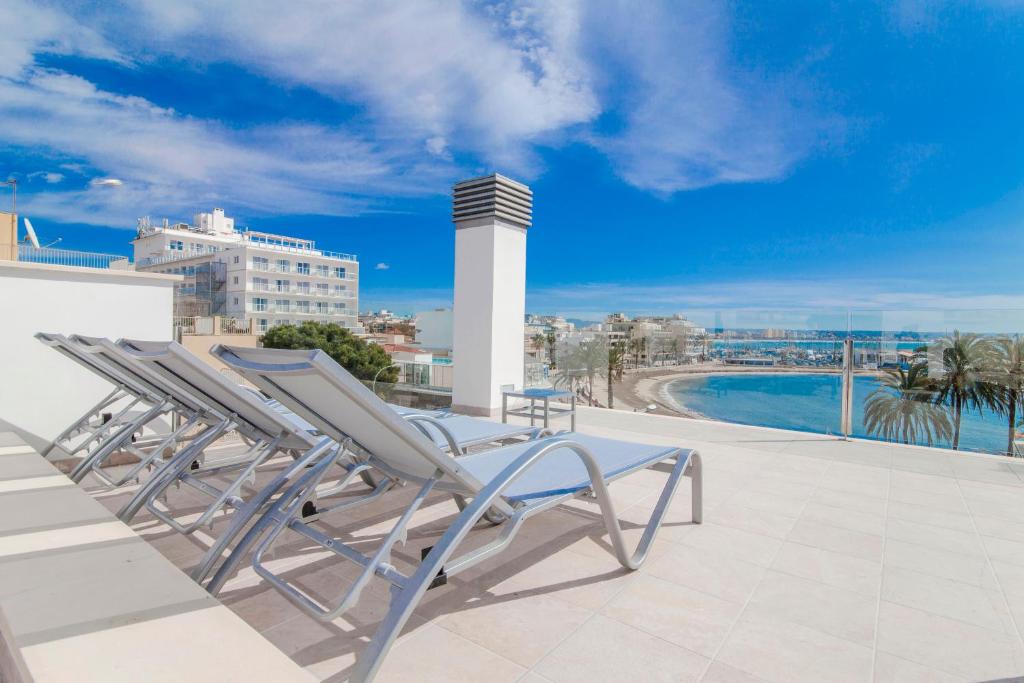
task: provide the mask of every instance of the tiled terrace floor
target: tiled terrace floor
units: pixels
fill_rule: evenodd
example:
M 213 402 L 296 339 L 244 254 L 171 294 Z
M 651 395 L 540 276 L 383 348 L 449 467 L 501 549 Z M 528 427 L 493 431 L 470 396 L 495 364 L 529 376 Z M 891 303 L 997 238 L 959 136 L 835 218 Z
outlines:
M 611 555 L 596 506 L 581 501 L 530 520 L 509 551 L 451 579 L 448 586 L 430 591 L 390 655 L 378 680 L 598 681 L 983 681 L 1024 675 L 1024 467 L 1009 460 L 771 430 L 581 408 L 579 431 L 628 440 L 697 447 L 705 457 L 705 524 L 690 524 L 688 481 L 684 483 L 646 565 L 636 572 L 623 571 Z M 342 681 L 386 610 L 386 586 L 376 581 L 355 611 L 327 625 L 306 617 L 246 569 L 230 583 L 221 600 L 318 677 Z M 293 535 L 280 544 L 275 561 L 299 586 L 324 599 L 339 594 L 354 572 L 327 553 L 310 551 Z M 355 516 L 324 520 L 333 533 L 372 544 L 391 524 L 412 494 L 408 488 L 392 493 Z M 629 477 L 611 488 L 634 539 L 653 505 L 666 474 L 653 471 Z M 398 548 L 396 563 L 410 570 L 423 547 L 433 544 L 457 509 L 449 499 L 436 495 L 417 517 L 407 546 Z M 180 567 L 188 567 L 202 554 L 204 534 L 182 538 L 150 519 L 140 517 L 135 528 Z M 191 501 L 185 492 L 171 492 L 170 506 L 185 510 Z M 100 494 L 112 508 L 122 495 Z M 478 531 L 477 543 L 494 532 Z

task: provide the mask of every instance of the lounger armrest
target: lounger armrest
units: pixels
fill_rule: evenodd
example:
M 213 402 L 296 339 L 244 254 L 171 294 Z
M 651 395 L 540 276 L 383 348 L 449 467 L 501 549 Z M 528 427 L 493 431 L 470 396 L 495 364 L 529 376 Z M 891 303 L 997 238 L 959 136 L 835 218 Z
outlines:
M 414 424 L 426 437 L 432 441 L 434 440 L 428 431 L 417 423 L 427 423 L 438 429 L 447 442 L 453 457 L 463 453 L 458 444 L 457 440 L 449 429 L 444 425 L 442 421 L 428 415 L 414 413 L 410 413 L 402 416 L 405 420 Z

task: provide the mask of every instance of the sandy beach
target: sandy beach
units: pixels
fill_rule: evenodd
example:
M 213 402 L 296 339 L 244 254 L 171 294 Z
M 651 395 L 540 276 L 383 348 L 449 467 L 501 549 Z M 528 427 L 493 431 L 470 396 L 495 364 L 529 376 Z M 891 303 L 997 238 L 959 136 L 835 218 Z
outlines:
M 626 371 L 622 381 L 614 385 L 614 409 L 634 411 L 653 405 L 657 408 L 649 411 L 654 414 L 669 415 L 693 419 L 708 419 L 701 414 L 688 409 L 670 396 L 667 390 L 668 385 L 680 378 L 704 376 L 714 374 L 805 374 L 839 373 L 829 368 L 811 367 L 748 367 L 726 366 L 720 363 L 711 362 L 691 365 L 649 368 Z M 602 406 L 608 406 L 607 381 L 602 378 L 595 382 L 594 397 Z

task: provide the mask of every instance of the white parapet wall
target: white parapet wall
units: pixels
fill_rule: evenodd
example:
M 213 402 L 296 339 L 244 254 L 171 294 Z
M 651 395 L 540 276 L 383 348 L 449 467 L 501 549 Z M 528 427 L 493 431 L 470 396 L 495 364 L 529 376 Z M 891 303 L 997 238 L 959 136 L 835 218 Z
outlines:
M 40 331 L 117 338 L 124 337 L 154 340 L 170 340 L 172 334 L 173 286 L 181 276 L 0 261 L 0 318 L 4 323 L 0 339 L 0 431 L 13 431 L 35 448 L 41 450 L 77 417 L 112 389 L 110 385 L 36 340 L 33 335 Z

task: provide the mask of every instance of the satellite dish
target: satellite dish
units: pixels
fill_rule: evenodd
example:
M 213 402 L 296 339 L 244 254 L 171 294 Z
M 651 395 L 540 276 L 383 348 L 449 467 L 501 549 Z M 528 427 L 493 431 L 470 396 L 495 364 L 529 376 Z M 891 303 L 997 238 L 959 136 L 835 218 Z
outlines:
M 40 248 L 40 244 L 34 229 L 29 219 L 26 217 L 22 220 L 24 220 L 24 225 L 26 230 L 27 236 L 33 247 Z

